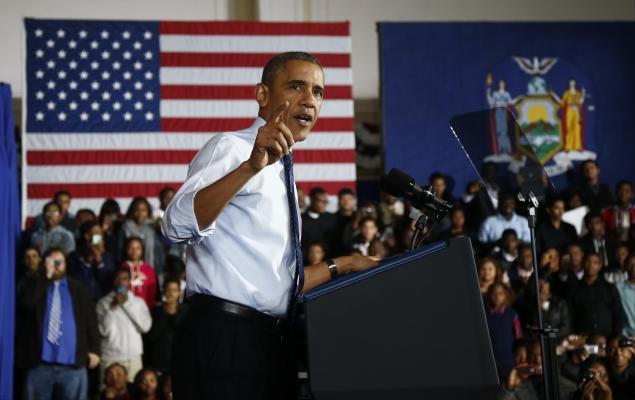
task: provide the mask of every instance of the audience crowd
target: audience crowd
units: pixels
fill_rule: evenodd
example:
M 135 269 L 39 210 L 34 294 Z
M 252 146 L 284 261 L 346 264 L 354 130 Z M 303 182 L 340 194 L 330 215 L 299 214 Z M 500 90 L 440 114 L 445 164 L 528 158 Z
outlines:
M 476 269 L 501 385 L 500 399 L 538 399 L 542 397 L 541 361 L 534 273 L 538 274 L 541 311 L 546 324 L 557 329 L 557 351 L 562 399 L 635 399 L 635 211 L 632 182 L 620 181 L 614 191 L 600 181 L 600 169 L 596 161 L 585 161 L 581 167 L 581 183 L 558 193 L 548 189 L 539 209 L 536 236 L 538 271 L 534 271 L 526 211 L 516 202 L 515 189 L 492 162 L 483 165 L 483 181 L 470 184 L 458 199 L 453 198 L 447 186 L 452 178 L 436 172 L 430 176 L 430 184 L 439 196 L 455 205 L 450 212 L 426 233 L 429 242 L 463 236 L 471 238 L 476 258 Z M 132 399 L 171 399 L 170 364 L 173 334 L 187 308 L 185 273 L 185 245 L 169 243 L 160 233 L 160 220 L 175 191 L 167 187 L 159 193 L 160 209 L 154 211 L 146 198 L 135 198 L 124 215 L 115 199 L 105 200 L 98 215 L 84 208 L 71 215 L 72 192 L 58 191 L 25 232 L 17 285 L 16 391 L 28 399 L 57 398 Z M 302 211 L 302 243 L 306 265 L 316 264 L 334 256 L 357 253 L 385 258 L 409 250 L 415 224 L 409 217 L 411 206 L 407 201 L 382 193 L 380 202 L 364 201 L 358 205 L 355 193 L 349 189 L 339 191 L 336 213 L 327 212 L 329 197 L 324 189 L 314 187 L 307 196 L 298 189 L 299 205 Z M 587 209 L 582 231 L 563 220 L 565 212 L 582 207 Z M 427 283 L 447 285 L 450 292 L 452 282 Z

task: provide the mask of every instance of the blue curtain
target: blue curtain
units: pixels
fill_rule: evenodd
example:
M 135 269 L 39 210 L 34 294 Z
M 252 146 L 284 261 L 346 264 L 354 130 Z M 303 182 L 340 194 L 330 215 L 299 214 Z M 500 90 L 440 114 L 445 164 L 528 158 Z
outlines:
M 16 248 L 19 240 L 21 220 L 20 215 L 21 209 L 14 129 L 11 88 L 5 84 L 0 84 L 0 160 L 2 164 L 0 168 L 0 210 L 2 214 L 0 226 L 0 365 L 0 399 L 8 399 L 13 398 L 13 374 L 15 318 L 15 286 Z

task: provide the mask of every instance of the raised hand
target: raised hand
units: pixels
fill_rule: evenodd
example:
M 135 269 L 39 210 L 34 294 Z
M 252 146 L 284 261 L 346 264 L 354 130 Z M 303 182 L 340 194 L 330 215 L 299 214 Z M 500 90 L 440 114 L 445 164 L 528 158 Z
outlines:
M 293 139 L 292 134 L 286 123 L 287 117 L 285 112 L 289 106 L 289 102 L 287 101 L 274 111 L 265 125 L 259 128 L 255 143 L 248 161 L 251 168 L 255 171 L 260 171 L 265 167 L 279 161 L 283 156 L 288 154 L 290 149 L 295 143 Z

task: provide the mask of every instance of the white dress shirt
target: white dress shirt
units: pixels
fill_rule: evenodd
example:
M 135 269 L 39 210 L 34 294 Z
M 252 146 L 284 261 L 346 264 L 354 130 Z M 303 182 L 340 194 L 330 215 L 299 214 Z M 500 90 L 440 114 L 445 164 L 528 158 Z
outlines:
M 152 319 L 149 310 L 144 300 L 129 291 L 127 294 L 128 298 L 126 302 L 114 308 L 110 307 L 116 294 L 113 290 L 99 301 L 96 307 L 99 331 L 102 337 L 101 344 L 101 355 L 103 359 L 112 362 L 123 362 L 142 355 L 143 351 L 142 334 L 147 332 L 151 329 Z
M 203 229 L 199 230 L 193 207 L 193 200 L 198 191 L 222 178 L 250 157 L 258 129 L 266 123 L 259 117 L 251 127 L 243 131 L 218 134 L 208 141 L 196 156 L 190 165 L 187 178 L 166 210 L 162 224 L 163 234 L 174 242 L 187 242 L 186 262 L 188 295 L 197 294 L 208 294 L 249 306 L 268 314 L 279 316 L 284 315 L 287 308 L 296 263 L 291 232 L 290 217 L 283 165 L 280 161 L 266 167 L 248 181 L 231 200 L 214 222 Z
M 503 231 L 507 229 L 512 229 L 516 231 L 518 238 L 522 241 L 527 243 L 530 242 L 530 233 L 527 219 L 514 213 L 510 219 L 505 218 L 499 211 L 498 213 L 487 218 L 482 224 L 480 228 L 478 237 L 479 241 L 486 243 L 498 241 L 502 236 Z

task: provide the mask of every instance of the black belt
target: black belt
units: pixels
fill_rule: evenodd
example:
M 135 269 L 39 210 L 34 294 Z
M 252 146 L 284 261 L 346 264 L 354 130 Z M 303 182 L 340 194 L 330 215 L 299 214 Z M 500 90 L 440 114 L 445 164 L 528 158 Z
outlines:
M 259 311 L 253 308 L 210 295 L 196 294 L 188 299 L 193 309 L 208 310 L 214 310 L 235 316 L 238 316 L 255 322 L 258 324 L 271 329 L 279 330 L 287 327 L 287 318 L 275 317 Z

